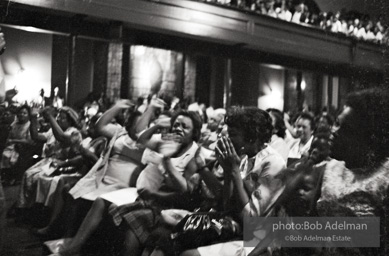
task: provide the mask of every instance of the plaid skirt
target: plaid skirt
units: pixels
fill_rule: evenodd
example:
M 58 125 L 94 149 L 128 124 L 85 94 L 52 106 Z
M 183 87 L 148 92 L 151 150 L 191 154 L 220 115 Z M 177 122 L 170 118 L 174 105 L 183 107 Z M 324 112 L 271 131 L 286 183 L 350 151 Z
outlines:
M 160 218 L 160 213 L 162 209 L 160 207 L 152 206 L 145 201 L 140 200 L 133 203 L 120 206 L 113 204 L 109 207 L 109 213 L 112 217 L 113 222 L 116 226 L 120 226 L 124 222 L 134 233 L 137 237 L 140 243 L 144 245 L 149 238 L 153 230 L 158 223 Z
M 133 232 L 135 234 L 142 245 L 146 245 L 152 237 L 151 236 L 152 232 L 157 228 L 161 218 L 161 211 L 167 209 L 182 209 L 191 211 L 195 208 L 200 206 L 200 202 L 204 201 L 198 191 L 194 194 L 182 195 L 182 200 L 175 200 L 168 205 L 158 202 L 155 200 L 143 200 L 140 198 L 133 203 L 118 206 L 114 204 L 111 204 L 108 211 L 112 218 L 113 222 L 116 226 L 120 226 L 124 222 Z

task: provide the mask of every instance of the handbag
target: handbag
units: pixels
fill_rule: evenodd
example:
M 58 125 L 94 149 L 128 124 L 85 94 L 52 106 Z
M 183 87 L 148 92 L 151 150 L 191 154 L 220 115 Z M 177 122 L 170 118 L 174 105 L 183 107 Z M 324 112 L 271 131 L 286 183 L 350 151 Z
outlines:
M 185 250 L 191 249 L 216 243 L 225 242 L 237 238 L 241 235 L 241 229 L 240 225 L 225 213 L 217 212 L 205 212 L 201 213 L 194 213 L 186 216 L 176 225 L 171 236 L 171 240 L 175 252 L 181 252 Z
M 192 212 L 188 212 L 190 211 L 179 209 L 167 209 L 161 211 L 161 221 L 166 224 L 173 227 L 175 226 L 186 216 Z

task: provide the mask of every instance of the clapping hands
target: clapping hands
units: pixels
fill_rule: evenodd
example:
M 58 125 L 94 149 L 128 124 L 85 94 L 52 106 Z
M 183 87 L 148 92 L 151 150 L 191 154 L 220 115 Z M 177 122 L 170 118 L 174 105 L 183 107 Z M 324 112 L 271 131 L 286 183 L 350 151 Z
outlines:
M 206 166 L 206 163 L 204 158 L 201 154 L 202 147 L 200 144 L 199 147 L 196 152 L 195 155 L 194 160 L 195 158 L 195 162 L 197 166 L 197 170 L 201 169 Z
M 241 159 L 240 158 L 236 152 L 234 146 L 231 141 L 228 137 L 223 136 L 218 140 L 216 148 L 216 156 L 218 161 L 226 174 L 239 175 L 239 167 Z
M 173 156 L 174 155 L 179 151 L 181 144 L 177 142 L 177 141 L 173 139 L 168 139 L 170 140 L 164 140 L 160 143 L 159 148 L 159 154 L 160 152 L 163 156 L 168 158 Z

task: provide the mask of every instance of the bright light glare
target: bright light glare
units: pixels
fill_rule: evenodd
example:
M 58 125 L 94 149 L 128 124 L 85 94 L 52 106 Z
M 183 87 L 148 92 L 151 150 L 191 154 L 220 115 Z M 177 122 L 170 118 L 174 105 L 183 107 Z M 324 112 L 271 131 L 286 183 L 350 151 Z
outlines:
M 12 82 L 10 85 L 15 86 L 18 92 L 14 99 L 19 102 L 26 102 L 24 101 L 30 102 L 39 96 L 39 91 L 42 87 L 44 89 L 46 97 L 50 96 L 50 92 L 51 86 L 49 82 L 43 81 L 37 72 L 34 72 L 26 70 L 20 70 L 17 75 L 13 77 Z M 6 89 L 11 89 L 10 87 Z
M 270 94 L 265 95 L 258 98 L 258 107 L 261 109 L 274 108 L 282 110 L 284 106 L 284 101 L 282 95 L 280 91 L 276 89 L 273 89 Z
M 142 46 L 133 46 L 134 50 L 134 53 L 136 57 L 140 57 L 144 55 L 146 51 L 146 47 Z
M 304 90 L 306 89 L 306 84 L 305 80 L 302 80 L 301 85 L 301 89 Z
M 274 99 L 278 99 L 282 97 L 281 93 L 276 89 L 273 89 L 271 93 L 271 95 Z

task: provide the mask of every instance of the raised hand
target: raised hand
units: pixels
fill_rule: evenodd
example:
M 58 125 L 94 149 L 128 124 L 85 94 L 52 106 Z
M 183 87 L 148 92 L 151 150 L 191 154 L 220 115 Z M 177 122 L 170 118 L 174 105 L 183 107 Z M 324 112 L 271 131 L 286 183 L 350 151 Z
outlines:
M 286 113 L 284 113 L 284 120 L 285 122 L 289 122 L 290 120 L 290 116 Z
M 151 99 L 150 104 L 150 108 L 155 109 L 161 109 L 163 110 L 166 105 L 166 104 L 163 100 L 158 98 L 155 96 Z
M 32 107 L 30 110 L 30 116 L 33 117 L 37 117 L 39 114 L 39 110 L 40 112 L 39 108 L 35 107 Z
M 55 111 L 54 108 L 53 108 L 49 106 L 47 107 L 45 107 L 42 112 L 42 114 L 46 119 L 50 117 L 55 115 Z
M 118 100 L 115 104 L 115 107 L 122 109 L 127 109 L 135 105 L 129 100 L 127 99 L 120 99 L 122 100 Z

